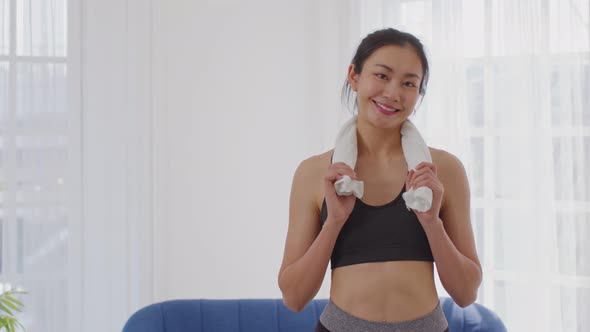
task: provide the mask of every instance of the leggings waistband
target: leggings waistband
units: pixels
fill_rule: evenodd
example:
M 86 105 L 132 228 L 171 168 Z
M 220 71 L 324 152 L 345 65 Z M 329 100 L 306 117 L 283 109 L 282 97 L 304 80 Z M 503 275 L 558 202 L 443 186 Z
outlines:
M 406 332 L 419 332 L 444 331 L 448 328 L 448 323 L 441 308 L 439 303 L 433 311 L 423 316 L 413 320 L 397 322 L 382 322 L 366 320 L 352 315 L 344 311 L 336 305 L 330 300 L 321 315 L 320 320 L 321 324 L 329 330 L 333 332 L 397 332 L 401 331 Z

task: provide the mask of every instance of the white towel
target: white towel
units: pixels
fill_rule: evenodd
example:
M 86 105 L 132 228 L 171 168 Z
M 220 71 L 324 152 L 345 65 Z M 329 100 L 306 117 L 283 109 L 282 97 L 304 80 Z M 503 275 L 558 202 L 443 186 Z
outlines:
M 355 116 L 344 124 L 337 136 L 332 159 L 332 163 L 342 162 L 344 163 L 354 170 L 356 165 L 358 149 L 357 148 L 356 121 L 357 117 Z M 349 176 L 345 175 L 343 177 L 335 182 L 335 191 L 341 196 L 348 196 L 353 194 L 360 199 L 364 193 L 364 184 L 362 181 L 352 180 Z
M 410 120 L 406 120 L 402 126 L 401 131 L 402 148 L 409 170 L 414 169 L 420 163 L 425 161 L 431 163 L 432 161 L 430 152 L 420 133 Z M 344 124 L 337 136 L 332 163 L 343 162 L 354 170 L 356 164 L 358 153 L 357 145 L 356 124 L 357 117 L 355 116 Z M 427 187 L 421 187 L 414 190 L 410 187 L 402 196 L 406 203 L 407 209 L 414 209 L 421 212 L 427 212 L 431 207 L 433 198 L 431 189 Z M 353 194 L 360 199 L 363 195 L 364 191 L 364 183 L 361 181 L 353 180 L 348 176 L 343 176 L 344 177 L 335 182 L 335 190 L 339 195 L 344 196 Z
M 432 163 L 432 161 L 429 149 L 419 132 L 412 122 L 409 119 L 404 122 L 401 129 L 402 141 L 402 148 L 409 170 L 415 170 L 416 166 L 422 162 Z M 431 209 L 433 196 L 432 191 L 429 187 L 420 187 L 415 190 L 410 188 L 402 195 L 408 208 L 414 209 L 420 212 L 425 212 Z

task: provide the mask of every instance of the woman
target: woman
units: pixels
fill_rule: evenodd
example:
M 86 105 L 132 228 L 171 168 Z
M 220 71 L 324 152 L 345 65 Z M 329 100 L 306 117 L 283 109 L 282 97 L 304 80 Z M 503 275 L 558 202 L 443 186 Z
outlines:
M 349 67 L 345 91 L 356 94 L 358 159 L 354 170 L 342 163 L 331 163 L 332 150 L 305 160 L 298 166 L 293 179 L 290 202 L 289 223 L 283 260 L 279 275 L 279 283 L 285 305 L 293 311 L 301 311 L 314 297 L 320 288 L 330 259 L 332 272 L 331 277 L 330 300 L 321 316 L 315 331 L 448 331 L 448 325 L 440 307 L 434 280 L 433 263 L 437 262 L 437 271 L 443 286 L 458 305 L 464 307 L 475 301 L 482 276 L 470 222 L 470 197 L 468 181 L 463 165 L 456 157 L 442 150 L 430 148 L 433 163 L 423 163 L 409 171 L 402 151 L 400 130 L 403 123 L 413 112 L 419 97 L 425 94 L 429 70 L 422 43 L 412 35 L 392 29 L 383 29 L 370 34 L 361 42 Z M 426 212 L 408 211 L 402 197 L 407 188 L 417 188 L 424 186 L 431 188 L 433 195 L 432 208 Z M 365 193 L 361 200 L 352 196 L 337 196 L 333 183 L 345 175 L 365 182 Z

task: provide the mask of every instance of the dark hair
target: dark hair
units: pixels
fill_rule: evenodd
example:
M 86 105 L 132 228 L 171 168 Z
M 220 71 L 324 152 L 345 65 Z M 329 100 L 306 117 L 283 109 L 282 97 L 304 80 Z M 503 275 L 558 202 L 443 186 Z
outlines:
M 403 47 L 409 44 L 413 47 L 420 59 L 423 69 L 423 76 L 420 83 L 419 94 L 424 97 L 429 77 L 429 67 L 424 48 L 420 40 L 410 33 L 403 32 L 392 28 L 385 28 L 374 32 L 368 35 L 361 41 L 351 62 L 354 66 L 354 69 L 357 74 L 360 74 L 366 59 L 378 49 L 384 46 L 393 45 Z M 342 91 L 342 102 L 349 102 L 353 93 L 350 84 L 346 78 Z

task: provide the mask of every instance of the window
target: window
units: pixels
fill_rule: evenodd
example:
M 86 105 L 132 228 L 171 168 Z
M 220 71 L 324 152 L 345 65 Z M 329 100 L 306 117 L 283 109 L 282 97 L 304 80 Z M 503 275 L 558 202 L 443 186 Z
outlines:
M 590 71 L 589 0 L 548 0 L 526 1 L 492 0 L 393 0 L 387 1 L 361 2 L 361 36 L 386 25 L 418 35 L 426 47 L 431 67 L 431 81 L 423 105 L 416 114 L 415 121 L 430 145 L 444 149 L 458 156 L 467 169 L 471 188 L 471 220 L 484 275 L 478 301 L 497 312 L 510 330 L 561 331 L 584 331 L 590 323 L 586 315 L 590 310 L 590 246 L 590 174 Z
M 0 292 L 10 288 L 21 288 L 30 293 L 22 297 L 26 313 L 22 321 L 28 331 L 60 331 L 67 321 L 69 212 L 66 202 L 66 187 L 70 178 L 66 172 L 69 168 L 68 101 L 67 14 L 67 0 L 0 0 L 0 232 L 1 236 L 0 257 Z

